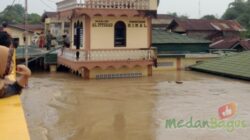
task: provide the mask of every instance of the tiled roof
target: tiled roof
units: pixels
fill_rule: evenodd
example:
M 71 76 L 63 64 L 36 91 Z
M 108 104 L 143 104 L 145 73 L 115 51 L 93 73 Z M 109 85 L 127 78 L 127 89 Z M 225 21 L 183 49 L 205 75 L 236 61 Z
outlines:
M 189 43 L 210 43 L 210 41 L 206 40 L 191 38 L 187 36 L 178 34 L 176 33 L 169 32 L 161 30 L 153 30 L 152 32 L 152 36 L 153 44 L 160 44 L 175 43 L 179 44 L 184 43 L 188 44 Z
M 229 20 L 215 20 L 197 19 L 193 19 L 181 20 L 177 20 L 175 19 L 170 25 L 168 28 L 170 29 L 173 25 L 171 24 L 177 24 L 183 28 L 187 31 L 222 31 L 245 31 L 245 30 L 237 21 Z
M 217 74 L 230 77 L 239 78 L 243 79 L 250 80 L 250 51 L 247 51 L 245 52 L 234 54 L 227 56 L 199 63 L 193 66 L 191 66 L 191 69 L 195 70 L 200 71 Z

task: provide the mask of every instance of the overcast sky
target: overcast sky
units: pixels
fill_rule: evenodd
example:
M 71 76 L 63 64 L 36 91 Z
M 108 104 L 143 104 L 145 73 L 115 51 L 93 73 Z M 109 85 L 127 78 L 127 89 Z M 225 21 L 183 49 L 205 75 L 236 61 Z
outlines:
M 180 15 L 186 15 L 190 17 L 191 18 L 198 18 L 201 16 L 208 14 L 213 14 L 218 16 L 219 17 L 222 15 L 230 2 L 234 1 L 234 0 L 161 0 L 160 3 L 159 10 L 158 8 L 158 13 L 170 13 L 177 12 L 179 16 Z M 59 0 L 28 0 L 29 9 L 29 13 L 34 12 L 32 13 L 37 13 L 41 15 L 44 11 L 55 11 L 56 7 L 55 2 L 61 1 Z M 0 5 L 1 11 L 8 5 L 12 5 L 10 4 L 14 1 L 12 0 L 0 0 Z M 15 3 L 19 3 L 24 4 L 24 0 L 15 0 Z M 200 8 L 201 14 L 199 16 L 199 1 L 200 1 Z

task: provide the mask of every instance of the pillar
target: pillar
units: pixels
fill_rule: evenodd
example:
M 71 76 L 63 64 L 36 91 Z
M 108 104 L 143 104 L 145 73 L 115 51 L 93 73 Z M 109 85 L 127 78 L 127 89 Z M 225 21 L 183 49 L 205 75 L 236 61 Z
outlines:
M 177 64 L 176 62 L 177 66 L 177 71 L 181 70 L 181 57 L 177 57 Z
M 148 65 L 147 68 L 148 72 L 148 76 L 152 76 L 153 72 L 152 67 L 152 65 Z

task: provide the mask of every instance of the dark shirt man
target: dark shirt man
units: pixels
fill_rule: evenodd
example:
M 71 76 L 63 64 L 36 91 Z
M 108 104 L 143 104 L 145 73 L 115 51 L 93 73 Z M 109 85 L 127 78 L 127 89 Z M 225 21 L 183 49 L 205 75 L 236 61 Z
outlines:
M 47 45 L 46 43 L 47 50 L 50 50 L 52 43 L 53 36 L 52 35 L 50 31 L 48 31 L 48 33 L 46 35 L 46 39 Z

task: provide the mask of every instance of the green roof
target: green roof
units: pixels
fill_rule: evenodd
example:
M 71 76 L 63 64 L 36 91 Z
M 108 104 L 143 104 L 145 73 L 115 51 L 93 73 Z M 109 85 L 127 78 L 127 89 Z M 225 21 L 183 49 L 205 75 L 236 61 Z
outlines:
M 210 41 L 206 40 L 191 38 L 187 36 L 175 33 L 165 31 L 161 30 L 153 30 L 152 33 L 152 39 L 153 44 L 191 44 L 198 43 L 202 44 L 203 43 L 207 43 L 207 44 L 211 43 Z
M 191 69 L 200 71 L 212 73 L 226 76 L 243 79 L 250 80 L 250 51 L 246 51 L 248 52 L 245 52 L 234 54 L 211 60 L 203 62 L 200 63 L 193 66 L 191 66 Z

